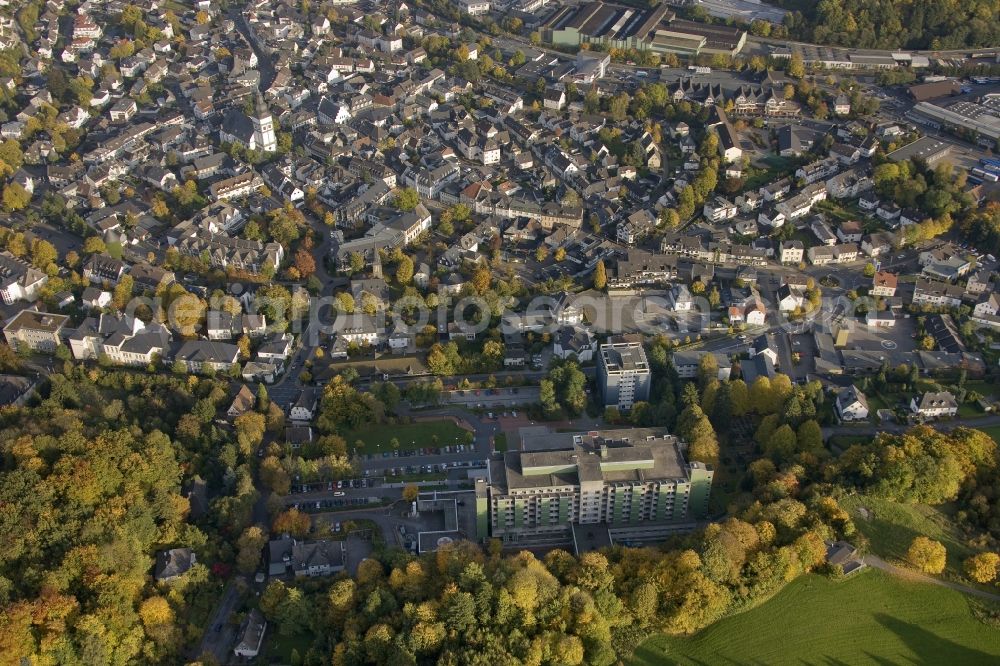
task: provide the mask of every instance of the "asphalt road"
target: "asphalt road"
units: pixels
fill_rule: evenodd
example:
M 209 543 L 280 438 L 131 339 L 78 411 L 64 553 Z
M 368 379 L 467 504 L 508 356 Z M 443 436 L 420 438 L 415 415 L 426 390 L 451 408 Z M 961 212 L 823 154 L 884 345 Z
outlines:
M 229 582 L 205 630 L 202 640 L 195 657 L 199 657 L 206 653 L 212 654 L 218 663 L 227 663 L 236 634 L 237 628 L 229 623 L 229 619 L 240 602 L 240 595 L 237 588 L 237 584 L 234 580 Z M 218 626 L 218 631 L 213 630 Z
M 874 436 L 881 432 L 900 433 L 912 428 L 913 424 L 882 423 L 877 425 L 871 424 L 846 425 L 832 426 L 823 428 L 823 435 L 825 439 L 835 435 L 847 435 Z M 949 431 L 961 426 L 973 428 L 980 428 L 1000 425 L 1000 414 L 970 419 L 958 418 L 935 421 L 931 422 L 935 429 L 943 431 Z

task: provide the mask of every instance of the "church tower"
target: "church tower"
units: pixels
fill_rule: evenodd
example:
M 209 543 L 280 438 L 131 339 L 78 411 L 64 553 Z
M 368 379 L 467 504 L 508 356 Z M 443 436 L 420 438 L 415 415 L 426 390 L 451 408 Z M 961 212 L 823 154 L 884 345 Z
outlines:
M 276 152 L 277 148 L 276 138 L 272 116 L 263 99 L 262 95 L 258 92 L 256 98 L 256 110 L 254 115 L 251 119 L 254 126 L 254 136 L 255 148 L 260 151 L 267 152 Z

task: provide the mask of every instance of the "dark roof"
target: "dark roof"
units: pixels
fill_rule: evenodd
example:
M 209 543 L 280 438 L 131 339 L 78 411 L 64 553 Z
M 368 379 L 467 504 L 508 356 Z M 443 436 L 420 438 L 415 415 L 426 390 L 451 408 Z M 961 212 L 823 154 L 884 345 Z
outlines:
M 156 557 L 155 576 L 156 580 L 167 580 L 181 575 L 188 571 L 195 563 L 196 559 L 193 551 L 189 548 L 177 548 L 158 552 Z
M 226 111 L 223 119 L 222 130 L 226 134 L 234 136 L 247 144 L 254 137 L 254 126 L 252 120 L 243 113 L 241 109 L 231 108 Z

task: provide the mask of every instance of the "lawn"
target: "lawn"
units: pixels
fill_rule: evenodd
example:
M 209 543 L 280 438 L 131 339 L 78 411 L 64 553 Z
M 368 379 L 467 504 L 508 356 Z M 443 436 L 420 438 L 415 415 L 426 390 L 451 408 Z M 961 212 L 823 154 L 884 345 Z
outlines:
M 306 651 L 311 647 L 314 639 L 311 635 L 282 636 L 272 631 L 266 639 L 266 654 L 271 658 L 279 662 L 290 663 L 292 651 L 297 651 L 300 658 L 305 655 Z
M 958 418 L 976 418 L 984 416 L 985 414 L 979 406 L 973 403 L 964 402 L 959 405 L 958 412 Z
M 988 427 L 982 427 L 978 429 L 986 433 L 992 437 L 1000 445 L 1000 426 L 990 426 Z
M 502 432 L 498 432 L 494 437 L 494 448 L 496 452 L 506 452 L 508 449 L 508 441 L 506 433 Z
M 673 664 L 897 664 L 934 663 L 954 665 L 996 663 L 1000 657 L 1000 641 L 995 630 L 973 618 L 968 599 L 956 591 L 925 584 L 906 582 L 871 569 L 839 583 L 817 575 L 802 576 L 762 606 L 722 620 L 689 639 L 657 635 L 643 643 L 628 662 L 634 666 Z
M 842 499 L 841 504 L 850 514 L 858 530 L 869 539 L 871 552 L 889 560 L 902 560 L 913 538 L 920 535 L 927 536 L 944 544 L 948 553 L 947 571 L 954 578 L 961 577 L 962 561 L 974 552 L 965 544 L 960 532 L 949 517 L 940 508 L 919 504 L 906 504 L 878 499 L 863 495 L 856 495 Z M 863 507 L 869 511 L 869 519 L 864 519 L 859 512 L 859 507 Z
M 986 397 L 1000 398 L 1000 385 L 994 383 L 990 383 L 983 380 L 968 380 L 965 385 L 965 388 L 970 391 L 975 391 Z
M 750 191 L 794 172 L 803 161 L 799 159 L 782 157 L 777 155 L 769 155 L 761 160 L 762 166 L 752 166 L 743 188 L 744 191 Z
M 426 447 L 441 447 L 468 442 L 467 431 L 457 426 L 454 422 L 447 420 L 419 422 L 407 425 L 391 424 L 377 424 L 344 432 L 343 436 L 349 446 L 353 447 L 358 440 L 363 443 L 357 450 L 361 453 L 374 454 L 393 450 L 391 443 L 394 437 L 398 442 L 400 451 Z
M 846 451 L 847 449 L 856 444 L 867 444 L 871 442 L 874 436 L 872 435 L 833 435 L 828 440 L 827 445 L 831 450 L 835 449 L 840 452 Z M 865 425 L 863 423 L 859 425 Z

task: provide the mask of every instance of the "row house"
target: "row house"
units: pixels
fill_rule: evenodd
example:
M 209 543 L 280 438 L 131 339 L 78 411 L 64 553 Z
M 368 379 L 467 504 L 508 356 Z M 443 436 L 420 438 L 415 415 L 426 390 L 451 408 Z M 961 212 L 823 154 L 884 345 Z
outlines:
M 259 175 L 251 171 L 213 183 L 209 188 L 209 193 L 213 201 L 225 201 L 245 197 L 259 190 L 264 184 Z
M 849 263 L 857 260 L 858 254 L 858 246 L 854 243 L 847 243 L 830 246 L 817 246 L 811 247 L 808 251 L 808 256 L 811 264 L 818 265 Z
M 629 250 L 625 258 L 618 261 L 614 275 L 608 277 L 608 287 L 615 289 L 628 289 L 636 286 L 667 283 L 677 278 L 677 255 L 655 254 L 641 250 Z
M 285 252 L 281 245 L 275 242 L 264 243 L 254 240 L 241 239 L 207 232 L 197 229 L 192 229 L 184 237 L 178 240 L 175 246 L 182 254 L 207 259 L 211 266 L 225 269 L 230 268 L 258 274 L 266 269 L 275 271 L 279 268 Z
M 959 307 L 962 303 L 962 298 L 965 290 L 960 286 L 942 282 L 933 281 L 922 278 L 918 278 L 915 284 L 912 303 L 916 305 L 928 305 L 936 307 Z

